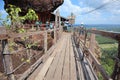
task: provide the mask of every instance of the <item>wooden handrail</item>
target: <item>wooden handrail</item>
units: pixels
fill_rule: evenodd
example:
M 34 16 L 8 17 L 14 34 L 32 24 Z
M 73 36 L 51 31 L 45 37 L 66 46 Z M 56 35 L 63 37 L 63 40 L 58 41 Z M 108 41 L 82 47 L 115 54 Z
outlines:
M 27 37 L 32 35 L 41 34 L 45 32 L 43 31 L 35 31 L 37 32 L 32 32 L 20 33 L 10 33 L 0 34 L 0 40 L 8 39 L 13 38 L 23 37 Z M 47 30 L 47 32 L 52 32 L 53 30 L 54 29 L 50 30 Z
M 88 32 L 101 35 L 102 36 L 103 36 L 114 39 L 115 40 L 120 41 L 120 33 L 118 32 L 113 32 L 100 30 L 89 30 L 91 29 L 87 30 Z
M 88 29 L 88 30 L 85 29 L 83 28 L 78 27 L 77 29 L 74 30 L 77 30 L 77 33 L 78 31 L 82 31 L 82 34 L 88 34 L 86 33 L 87 31 L 88 33 L 98 34 L 98 35 L 104 36 L 104 37 L 110 38 L 115 40 L 118 41 L 118 54 L 117 54 L 117 57 L 120 60 L 120 32 L 110 32 L 110 31 L 103 31 L 103 30 L 94 30 L 94 29 L 92 30 L 91 29 Z M 116 79 L 116 80 L 120 80 L 120 77 L 119 77 L 119 71 L 120 71 L 120 68 L 119 68 L 118 64 L 120 64 L 117 62 L 115 64 L 114 70 L 112 75 L 112 79 L 115 80 Z M 107 77 L 105 77 L 105 74 L 101 75 L 107 79 Z M 100 69 L 101 67 L 98 66 L 95 66 Z M 99 70 L 103 72 L 104 70 Z M 94 59 L 92 58 L 94 60 Z M 90 54 L 91 55 L 91 54 Z M 91 56 L 92 57 L 92 56 Z M 96 62 L 95 62 L 96 63 Z M 116 78 L 117 78 L 117 79 Z

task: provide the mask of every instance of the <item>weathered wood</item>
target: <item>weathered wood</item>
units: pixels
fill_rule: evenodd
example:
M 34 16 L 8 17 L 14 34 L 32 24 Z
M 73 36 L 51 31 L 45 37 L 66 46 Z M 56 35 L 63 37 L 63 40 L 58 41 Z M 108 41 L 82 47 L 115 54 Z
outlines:
M 3 61 L 5 72 L 8 77 L 7 76 L 8 80 L 15 80 L 14 74 L 12 73 L 13 69 L 12 60 L 11 56 L 8 50 L 8 41 L 6 40 L 2 40 L 2 46 L 3 50 L 2 53 L 3 57 Z
M 34 79 L 37 80 L 43 80 L 46 73 L 54 58 L 54 55 L 53 57 L 49 57 L 49 59 L 47 61 L 44 65 L 40 72 L 38 74 L 36 78 Z
M 24 74 L 22 74 L 22 76 L 17 80 L 26 80 L 24 79 L 30 80 L 34 80 L 36 76 L 37 76 L 39 72 L 42 68 L 43 67 L 45 62 L 46 62 L 50 55 L 52 55 L 52 54 L 57 47 L 57 46 L 61 45 L 57 43 L 53 45 L 52 46 L 49 50 L 48 50 L 46 54 L 44 54 L 38 61 L 37 59 L 37 63 L 36 61 L 27 71 L 26 70 Z M 62 38 L 57 41 L 59 42 L 63 39 Z
M 95 34 L 91 33 L 90 36 L 89 48 L 94 55 L 95 49 L 95 40 L 96 42 L 95 38 Z M 89 57 L 89 53 L 88 56 L 88 57 L 91 63 L 92 63 L 92 59 Z M 94 27 L 92 30 L 96 30 Z
M 54 32 L 54 43 L 58 42 L 57 41 L 57 32 L 58 20 L 58 11 L 56 11 L 55 19 Z
M 120 42 L 119 40 L 118 47 L 118 57 L 119 61 L 117 67 L 118 65 L 118 71 L 117 78 L 118 76 L 117 80 L 120 80 Z
M 46 54 L 47 50 L 47 43 L 48 45 L 47 39 L 48 39 L 47 35 L 47 31 L 45 31 L 44 36 L 44 51 Z
M 58 64 L 61 59 L 61 53 L 64 48 L 64 46 L 63 42 L 65 42 L 65 38 L 64 38 L 60 41 L 59 45 L 60 43 L 59 50 L 57 47 L 58 51 L 57 49 L 56 55 L 53 62 L 50 67 L 49 70 L 46 75 L 44 80 L 53 80 L 54 76 L 56 73 L 55 74 L 56 70 L 57 66 L 58 68 Z
M 59 48 L 60 50 L 60 45 L 59 47 L 60 43 L 59 42 L 59 45 L 57 45 L 55 50 L 54 51 L 50 56 L 46 62 L 45 63 L 43 67 L 40 71 L 35 79 L 36 80 L 41 80 L 45 79 L 45 75 L 46 75 L 50 66 L 51 66 L 54 59 L 56 55 L 57 53 L 58 55 L 59 50 L 56 49 Z
M 12 33 L 6 34 L 8 33 L 0 34 L 0 40 L 8 39 L 12 38 L 12 39 L 20 37 L 27 37 L 33 35 L 40 34 L 44 34 L 44 31 L 35 31 L 37 32 L 32 32 L 20 33 Z M 52 32 L 54 30 L 47 30 L 47 32 Z M 56 28 L 56 30 L 57 30 L 57 29 Z
M 60 28 L 59 33 L 59 37 L 63 36 L 62 35 L 62 31 L 61 20 L 60 11 L 58 14 L 59 18 L 58 16 L 59 20 L 58 18 L 59 22 L 59 30 Z
M 89 49 L 88 50 L 90 54 L 89 54 L 93 61 L 96 67 L 99 71 L 105 80 L 111 80 L 111 79 L 106 72 L 100 63 L 95 57 Z
M 70 73 L 70 62 L 69 57 L 70 51 L 69 47 L 70 43 L 69 45 L 70 39 L 69 35 L 68 34 L 68 38 L 66 46 L 68 46 L 66 48 L 66 52 L 63 66 L 63 71 L 62 80 L 69 80 L 70 79 L 70 75 L 69 77 Z
M 70 36 L 70 80 L 77 80 L 76 62 L 75 62 L 75 55 L 74 56 L 73 45 L 72 45 L 72 41 Z M 82 77 L 81 78 L 80 80 L 84 80 L 84 79 L 82 79 Z M 80 70 L 81 72 L 82 70 Z M 83 75 L 80 75 L 83 76 Z M 82 74 L 82 73 L 81 73 Z
M 56 69 L 55 76 L 54 74 L 54 79 L 52 80 L 62 80 L 62 74 L 64 62 L 66 51 L 67 44 L 65 43 L 64 49 L 62 50 L 60 59 L 61 59 L 58 63 L 58 67 Z M 66 41 L 64 42 L 67 42 L 68 38 L 69 37 L 63 36 L 66 37 Z
M 93 54 L 95 50 L 94 51 L 95 43 L 95 34 L 92 34 L 92 32 L 90 38 L 89 49 L 90 49 Z M 92 30 L 97 30 L 93 28 Z
M 89 76 L 86 69 L 85 70 L 84 62 L 80 61 L 82 58 L 83 55 L 80 51 L 79 54 L 77 48 L 75 44 L 75 40 L 73 40 L 74 54 L 75 52 L 76 62 L 77 60 L 76 64 L 78 69 L 78 76 L 80 80 L 89 80 Z
M 46 54 L 41 57 L 41 58 L 37 60 L 38 61 L 34 63 L 28 70 L 24 72 L 20 78 L 17 80 L 25 80 L 27 78 L 29 80 L 33 80 L 37 74 L 33 73 L 35 72 L 42 68 L 43 64 L 41 63 L 44 63 L 47 59 L 49 56 L 49 54 L 50 56 L 55 48 L 55 45 L 53 45 L 47 52 Z M 29 77 L 31 73 L 35 76 L 31 76 L 29 79 Z M 38 70 L 38 68 L 39 68 L 39 69 Z
M 111 77 L 112 77 L 113 80 L 120 80 L 120 41 L 118 44 L 118 51 L 116 63 L 115 63 L 113 72 Z
M 114 39 L 118 41 L 120 41 L 120 33 L 119 32 L 115 33 L 117 32 L 112 32 L 99 30 L 87 30 L 88 32 L 101 35 L 102 36 L 103 36 Z

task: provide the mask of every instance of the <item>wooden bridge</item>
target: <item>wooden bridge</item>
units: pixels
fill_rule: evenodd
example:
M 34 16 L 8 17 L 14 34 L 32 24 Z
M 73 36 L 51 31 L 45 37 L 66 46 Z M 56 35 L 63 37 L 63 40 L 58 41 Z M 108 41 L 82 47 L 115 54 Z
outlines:
M 2 74 L 6 76 L 4 79 L 5 80 L 6 80 L 6 77 L 7 77 L 8 80 L 98 80 L 98 74 L 100 73 L 102 76 L 104 80 L 120 80 L 120 33 L 116 33 L 104 31 L 101 31 L 93 29 L 94 30 L 88 29 L 90 30 L 83 29 L 79 27 L 77 28 L 71 29 L 71 32 L 63 32 L 62 27 L 59 23 L 59 28 L 54 27 L 54 29 L 52 30 L 38 31 L 22 33 L 15 33 L 17 34 L 8 33 L 10 34 L 2 32 L 2 34 L 0 34 L 1 46 L 1 55 L 3 63 L 4 69 L 4 73 Z M 114 39 L 118 41 L 118 53 L 115 59 L 116 59 L 115 65 L 112 76 L 109 76 L 100 63 L 94 54 L 95 34 L 97 34 Z M 24 38 L 33 36 L 38 34 L 42 34 L 43 36 L 43 45 L 44 49 L 41 51 L 36 51 L 38 52 L 34 55 L 33 56 L 34 50 L 28 45 L 23 49 L 19 49 L 15 51 L 10 52 L 9 44 L 12 40 L 14 43 L 14 39 L 19 38 Z M 48 35 L 54 31 L 54 37 L 53 41 L 54 41 L 53 45 L 48 49 L 48 42 L 49 44 Z M 18 64 L 13 62 L 15 61 L 20 59 L 18 58 L 22 56 L 21 51 L 27 51 L 23 54 L 28 56 L 26 57 L 28 58 L 24 59 L 22 58 L 21 64 L 15 66 L 12 64 Z M 91 39 L 90 37 L 89 48 L 87 45 L 87 34 L 90 33 L 91 33 Z M 29 65 L 29 67 L 24 71 L 20 72 L 19 70 L 20 68 L 24 70 L 24 68 L 26 68 L 25 64 Z M 58 26 L 58 25 L 57 25 L 60 20 L 60 18 L 58 19 L 56 19 L 56 25 L 54 26 Z M 44 53 L 41 57 L 37 58 L 41 53 L 43 50 L 44 52 Z M 41 41 L 39 40 L 35 41 L 37 42 Z M 17 56 L 16 60 L 14 58 Z M 36 61 L 32 62 L 34 58 L 34 60 Z
M 6 75 L 7 75 L 9 80 L 16 80 L 15 78 L 15 74 L 14 72 L 24 65 L 27 62 L 22 63 L 21 65 L 14 69 L 13 70 L 11 55 L 13 55 L 16 53 L 14 52 L 9 53 L 8 46 L 7 47 L 8 41 L 6 41 L 10 38 L 21 37 L 24 37 L 37 34 L 44 33 L 45 41 L 44 39 L 45 54 L 41 57 L 32 65 L 22 74 L 20 76 L 18 79 L 19 80 L 98 80 L 98 76 L 97 73 L 100 72 L 103 77 L 104 80 L 119 80 L 119 71 L 115 72 L 117 74 L 113 74 L 113 77 L 108 76 L 108 75 L 101 65 L 92 52 L 92 48 L 88 48 L 85 44 L 86 43 L 85 38 L 86 34 L 86 30 L 83 30 L 84 32 L 81 31 L 82 33 L 82 37 L 84 34 L 84 41 L 80 38 L 80 28 L 76 28 L 78 29 L 74 29 L 74 31 L 70 32 L 61 32 L 63 33 L 59 34 L 59 38 L 55 41 L 54 46 L 53 44 L 49 50 L 46 49 L 47 43 L 46 44 L 47 40 L 46 32 L 51 32 L 49 31 L 42 32 L 40 31 L 30 33 L 16 34 L 15 34 L 11 36 L 4 34 L 0 35 L 1 39 L 3 48 L 3 50 L 2 54 L 4 63 L 4 67 L 6 71 Z M 118 33 L 114 33 L 102 31 L 94 30 L 87 30 L 87 32 L 90 32 L 103 35 L 108 37 L 108 36 L 117 40 L 118 40 L 120 35 Z M 91 39 L 93 42 L 94 36 L 93 38 L 94 34 L 93 33 Z M 115 69 L 118 67 L 117 71 L 119 69 L 119 65 L 115 67 Z M 118 63 L 120 62 L 116 61 L 116 64 L 120 64 Z M 15 52 L 18 52 L 22 50 L 19 50 Z M 95 43 L 91 42 L 92 45 Z M 25 35 L 23 36 L 23 34 L 27 34 Z M 59 30 L 58 32 L 60 32 Z M 56 36 L 58 36 L 57 34 Z M 106 35 L 107 34 L 109 35 Z

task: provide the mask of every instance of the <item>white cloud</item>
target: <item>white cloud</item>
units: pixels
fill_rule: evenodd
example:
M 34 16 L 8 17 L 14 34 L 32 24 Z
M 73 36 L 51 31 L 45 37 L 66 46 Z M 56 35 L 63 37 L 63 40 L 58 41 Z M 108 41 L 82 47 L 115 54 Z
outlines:
M 120 6 L 120 1 L 112 0 L 91 0 L 93 1 L 89 0 L 78 0 L 75 2 L 74 0 L 74 5 L 71 0 L 64 0 L 64 4 L 63 5 L 59 7 L 61 15 L 66 17 L 70 15 L 71 11 L 72 12 L 76 15 L 76 23 L 79 24 L 80 22 L 89 23 L 99 23 L 97 24 L 104 23 L 113 23 L 111 22 L 115 23 L 119 23 L 120 21 L 120 14 L 119 16 L 120 12 L 120 8 L 119 4 Z M 106 5 L 100 9 L 94 11 L 86 15 L 81 15 L 87 12 L 95 9 L 96 8 L 102 6 L 100 5 L 105 5 L 103 4 L 108 4 Z M 114 19 L 117 18 L 116 20 Z M 79 3 L 76 3 L 77 2 Z
M 79 8 L 81 7 L 73 4 L 72 4 L 70 0 L 64 0 L 64 4 L 61 6 L 60 7 L 60 11 L 64 13 L 65 15 L 65 12 L 68 16 L 67 12 L 68 13 L 70 14 L 71 12 L 75 14 L 76 15 L 80 14 L 82 11 L 81 10 L 83 9 Z

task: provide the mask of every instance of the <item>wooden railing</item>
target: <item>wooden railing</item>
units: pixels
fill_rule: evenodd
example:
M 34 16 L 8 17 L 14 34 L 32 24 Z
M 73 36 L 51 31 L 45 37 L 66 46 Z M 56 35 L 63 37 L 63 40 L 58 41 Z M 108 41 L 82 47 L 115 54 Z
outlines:
M 41 31 L 38 30 L 38 31 L 22 33 L 7 33 L 6 31 L 1 33 L 0 36 L 1 45 L 2 49 L 1 52 L 2 50 L 1 54 L 3 62 L 4 70 L 5 75 L 6 75 L 8 80 L 16 80 L 16 75 L 15 76 L 16 71 L 23 67 L 25 64 L 30 63 L 27 65 L 30 65 L 28 69 L 22 73 L 21 73 L 20 77 L 17 78 L 19 80 L 25 80 L 39 65 L 45 62 L 46 58 L 50 55 L 51 55 L 51 54 L 55 47 L 55 44 L 62 35 L 61 35 L 63 31 L 62 28 L 60 21 L 61 21 L 60 19 L 60 15 L 58 11 L 57 10 L 55 20 L 55 24 L 54 29 Z M 40 39 L 43 41 L 43 49 L 38 53 L 34 55 L 30 55 L 32 54 L 32 48 L 30 47 L 26 47 L 23 49 L 18 50 L 10 52 L 8 44 L 9 44 L 9 40 L 10 41 L 14 42 L 14 39 L 19 38 L 24 38 L 36 35 L 40 34 L 44 37 Z M 28 55 L 28 54 L 31 56 L 27 57 L 28 58 L 24 61 L 22 61 L 22 63 L 18 65 L 15 67 L 14 68 L 13 61 L 14 55 L 16 55 L 21 54 L 19 53 L 23 51 L 25 51 L 27 52 L 23 55 Z M 54 35 L 54 38 L 52 42 L 53 42 L 53 44 L 48 50 L 48 45 L 50 41 L 48 41 L 48 33 L 55 33 L 51 35 Z M 30 64 L 31 60 L 39 56 L 40 55 L 42 54 L 40 53 L 46 53 L 41 57 L 37 58 L 36 62 L 34 62 L 31 66 Z M 3 30 L 1 28 L 0 30 L 2 30 L 2 31 L 5 30 L 5 27 Z M 39 40 L 35 41 L 37 42 L 41 41 Z
M 3 61 L 5 73 L 8 77 L 8 80 L 15 80 L 15 76 L 14 73 L 19 69 L 23 67 L 21 66 L 25 66 L 24 65 L 29 63 L 29 61 L 30 63 L 32 59 L 37 57 L 37 56 L 41 55 L 41 52 L 42 54 L 44 50 L 44 53 L 49 53 L 47 52 L 48 50 L 48 44 L 50 44 L 48 40 L 48 32 L 50 35 L 53 31 L 57 32 L 55 34 L 57 35 L 53 37 L 55 38 L 53 39 L 57 39 L 52 41 L 52 42 L 56 43 L 56 42 L 60 37 L 61 36 L 57 36 L 61 34 L 60 31 L 60 29 L 55 29 L 57 30 L 53 30 L 38 31 L 32 32 L 22 33 L 10 34 L 12 33 L 8 34 L 4 33 L 6 34 L 0 34 L 1 45 L 2 47 L 2 51 L 1 53 Z M 10 52 L 9 47 L 8 45 L 10 41 L 14 42 L 14 39 L 19 38 L 24 38 L 36 35 L 40 34 L 44 37 L 39 40 L 35 41 L 38 42 L 42 40 L 44 43 L 43 42 L 43 46 L 42 44 L 43 48 L 41 51 L 40 50 L 38 54 L 34 55 L 32 55 L 32 49 L 32 48 L 27 47 L 22 49 Z M 24 61 L 19 65 L 15 68 L 13 70 L 13 65 L 12 56 L 17 55 L 18 55 L 23 51 L 30 51 L 26 53 L 23 55 L 31 54 L 26 60 L 27 61 Z M 32 65 L 30 67 L 24 74 L 24 75 L 21 76 L 20 79 L 21 80 L 25 79 L 26 75 L 27 76 L 35 70 L 38 66 L 39 65 L 43 62 L 43 58 L 45 57 L 42 57 Z M 52 48 L 53 50 L 52 46 L 50 49 Z M 53 45 L 54 47 L 54 44 Z
M 84 59 L 85 55 L 87 59 L 88 58 L 90 62 L 90 63 L 95 71 L 98 70 L 96 71 L 100 72 L 103 77 L 104 80 L 113 80 L 111 79 L 116 80 L 120 80 L 120 65 L 119 67 L 120 63 L 120 33 L 105 31 L 98 30 L 94 29 L 89 29 L 87 30 L 83 28 L 79 27 L 78 28 L 74 28 L 73 32 L 76 44 L 77 45 L 81 46 L 81 48 L 84 54 L 83 57 Z M 111 38 L 117 41 L 118 43 L 118 53 L 117 55 L 115 64 L 112 76 L 110 77 L 102 66 L 93 53 L 94 53 L 94 49 L 95 43 L 96 42 L 95 39 L 95 34 L 96 34 L 106 37 Z M 91 32 L 90 43 L 89 41 L 89 46 L 86 45 L 87 41 L 86 42 L 87 38 L 87 35 L 90 34 Z M 80 38 L 82 35 L 82 39 Z

